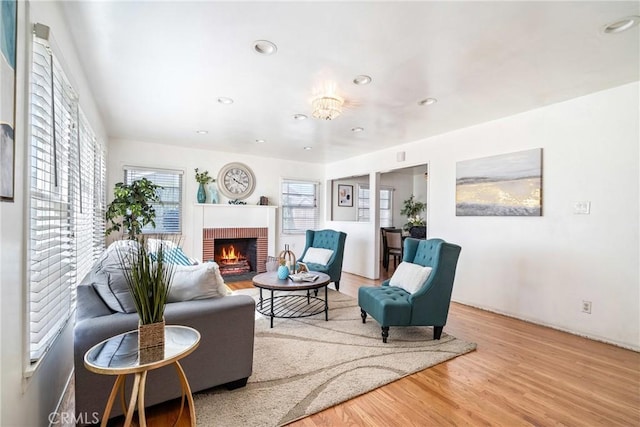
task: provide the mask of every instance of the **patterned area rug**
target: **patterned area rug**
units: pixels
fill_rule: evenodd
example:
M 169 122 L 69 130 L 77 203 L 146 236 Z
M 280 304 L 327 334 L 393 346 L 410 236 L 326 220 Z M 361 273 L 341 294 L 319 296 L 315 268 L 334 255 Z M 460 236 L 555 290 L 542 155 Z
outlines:
M 382 344 L 379 324 L 369 316 L 363 325 L 356 299 L 329 289 L 329 321 L 324 321 L 324 314 L 302 319 L 274 319 L 274 328 L 269 328 L 269 319 L 257 313 L 253 372 L 246 387 L 232 391 L 218 388 L 194 395 L 198 426 L 253 427 L 279 426 L 312 414 L 416 372 L 474 350 L 476 345 L 443 333 L 440 341 L 433 341 L 432 327 L 417 327 L 391 328 L 388 343 Z M 257 289 L 235 291 L 257 297 Z

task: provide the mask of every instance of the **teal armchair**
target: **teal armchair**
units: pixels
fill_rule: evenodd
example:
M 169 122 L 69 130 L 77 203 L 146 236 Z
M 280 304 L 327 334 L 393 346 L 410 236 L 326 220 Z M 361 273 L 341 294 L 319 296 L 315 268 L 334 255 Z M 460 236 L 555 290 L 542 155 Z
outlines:
M 362 323 L 366 322 L 367 313 L 381 325 L 383 342 L 387 342 L 390 326 L 433 326 L 434 339 L 440 339 L 448 314 L 458 258 L 461 250 L 460 246 L 448 243 L 441 239 L 422 240 L 411 238 L 406 238 L 404 244 L 404 252 L 403 261 L 426 267 L 431 267 L 432 271 L 424 283 L 412 294 L 402 288 L 389 285 L 390 279 L 383 282 L 380 287 L 360 287 L 358 295 L 358 303 L 361 309 Z
M 334 282 L 336 290 L 339 290 L 339 286 L 342 270 L 343 256 L 346 237 L 346 233 L 333 230 L 306 230 L 306 244 L 303 252 L 298 260 L 305 262 L 310 270 L 322 272 L 328 274 L 332 282 Z M 334 252 L 326 264 L 311 263 L 303 261 L 310 247 L 316 248 L 329 249 Z

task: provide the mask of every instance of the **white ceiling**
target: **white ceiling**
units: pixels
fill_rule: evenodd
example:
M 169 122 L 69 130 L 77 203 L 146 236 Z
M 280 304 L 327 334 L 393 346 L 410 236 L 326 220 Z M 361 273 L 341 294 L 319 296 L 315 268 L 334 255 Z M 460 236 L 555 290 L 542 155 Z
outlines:
M 164 2 L 80 1 L 63 3 L 64 12 L 110 137 L 317 162 L 330 162 L 455 130 L 634 81 L 640 79 L 639 27 L 612 36 L 602 32 L 604 25 L 630 15 L 640 15 L 640 2 L 334 2 Z M 314 89 L 329 79 L 335 82 L 347 105 L 342 115 L 331 122 L 311 118 L 310 100 Z M 277 55 L 265 56 L 253 52 L 254 40 L 267 39 L 278 45 Z M 369 74 L 374 80 L 364 87 L 351 82 L 359 74 Z M 439 100 L 432 106 L 419 106 L 416 102 L 430 96 Z M 234 98 L 233 105 L 218 104 L 218 97 Z M 300 122 L 291 117 L 298 112 L 310 117 Z M 364 127 L 364 132 L 352 133 L 353 127 Z M 195 130 L 208 130 L 206 135 L 198 135 Z

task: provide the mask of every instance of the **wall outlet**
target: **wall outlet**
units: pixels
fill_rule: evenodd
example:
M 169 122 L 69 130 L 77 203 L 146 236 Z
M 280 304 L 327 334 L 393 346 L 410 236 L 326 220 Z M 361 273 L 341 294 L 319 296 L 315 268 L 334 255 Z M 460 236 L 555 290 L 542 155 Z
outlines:
M 582 304 L 582 312 L 584 313 L 591 314 L 592 304 L 592 302 L 590 301 L 584 301 L 583 299 Z
M 574 214 L 590 214 L 590 202 L 588 201 L 580 201 L 574 203 Z

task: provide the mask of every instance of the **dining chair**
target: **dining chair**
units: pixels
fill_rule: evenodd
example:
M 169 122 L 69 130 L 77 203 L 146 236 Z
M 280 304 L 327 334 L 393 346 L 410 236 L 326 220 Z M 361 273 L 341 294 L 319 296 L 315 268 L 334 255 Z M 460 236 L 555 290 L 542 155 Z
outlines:
M 385 236 L 386 240 L 387 248 L 385 259 L 385 270 L 388 271 L 390 258 L 393 257 L 394 261 L 394 268 L 397 267 L 398 261 L 402 259 L 403 254 L 402 229 L 390 229 L 385 231 Z

